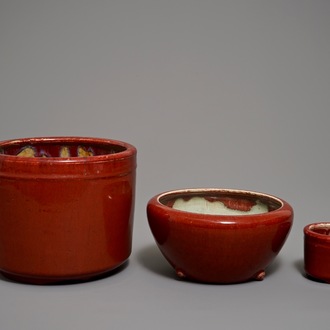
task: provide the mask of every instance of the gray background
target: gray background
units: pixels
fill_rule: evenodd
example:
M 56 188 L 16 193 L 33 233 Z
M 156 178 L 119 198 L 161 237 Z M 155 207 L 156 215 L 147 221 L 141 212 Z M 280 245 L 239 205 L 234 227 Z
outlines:
M 313 0 L 307 1 L 210 0 L 198 1 L 178 0 L 46 1 L 0 0 L 0 139 L 32 136 L 65 135 L 95 136 L 125 140 L 138 148 L 138 170 L 133 252 L 126 268 L 110 277 L 89 283 L 57 286 L 38 286 L 18 284 L 0 278 L 0 329 L 174 329 L 229 328 L 262 329 L 325 328 L 330 322 L 330 285 L 307 280 L 303 275 L 303 227 L 310 222 L 329 220 L 330 178 L 329 174 L 330 72 L 330 1 Z M 216 187 L 249 189 L 276 195 L 288 201 L 295 208 L 295 222 L 287 242 L 263 281 L 232 285 L 208 285 L 179 281 L 156 248 L 146 221 L 145 208 L 147 201 L 156 194 L 166 190 L 187 187 Z

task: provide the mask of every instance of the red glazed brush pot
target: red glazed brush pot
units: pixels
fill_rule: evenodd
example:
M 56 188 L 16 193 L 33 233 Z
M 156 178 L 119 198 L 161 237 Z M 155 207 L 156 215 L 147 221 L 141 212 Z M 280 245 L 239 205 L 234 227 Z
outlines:
M 171 191 L 157 195 L 148 202 L 147 213 L 150 228 L 158 246 L 163 255 L 173 267 L 179 277 L 195 281 L 213 283 L 237 283 L 252 280 L 262 280 L 265 275 L 265 269 L 270 264 L 281 249 L 290 231 L 293 220 L 293 210 L 287 202 L 271 195 L 243 190 L 217 189 L 188 189 Z
M 326 222 L 320 222 L 307 225 L 304 229 L 304 255 L 305 271 L 308 276 L 315 279 L 328 283 L 330 283 L 330 223 Z
M 125 262 L 129 257 L 131 249 L 135 188 L 136 150 L 132 145 L 120 141 L 96 138 L 68 137 L 49 137 L 19 139 L 0 142 L 0 270 L 5 276 L 18 281 L 41 284 L 70 280 L 87 280 L 109 272 Z

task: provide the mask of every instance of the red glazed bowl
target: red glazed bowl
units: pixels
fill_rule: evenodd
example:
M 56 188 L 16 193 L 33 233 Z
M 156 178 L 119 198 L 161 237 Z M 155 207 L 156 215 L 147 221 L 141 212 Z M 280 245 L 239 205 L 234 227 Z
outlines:
M 0 270 L 5 276 L 18 281 L 41 284 L 70 280 L 86 280 L 107 273 L 125 262 L 129 257 L 131 249 L 135 188 L 136 150 L 132 145 L 120 141 L 96 138 L 72 137 L 44 137 L 12 140 L 0 142 Z
M 320 222 L 316 223 L 310 224 L 304 227 L 304 255 L 305 271 L 308 276 L 315 279 L 328 283 L 330 283 L 330 223 L 326 222 Z
M 160 250 L 164 256 L 173 267 L 180 278 L 186 278 L 190 280 L 211 283 L 237 283 L 252 280 L 262 280 L 265 275 L 265 269 L 271 263 L 282 247 L 290 231 L 293 220 L 293 211 L 290 205 L 281 199 L 266 194 L 242 190 L 220 189 L 188 189 L 167 192 L 157 195 L 148 202 L 147 212 L 150 229 Z

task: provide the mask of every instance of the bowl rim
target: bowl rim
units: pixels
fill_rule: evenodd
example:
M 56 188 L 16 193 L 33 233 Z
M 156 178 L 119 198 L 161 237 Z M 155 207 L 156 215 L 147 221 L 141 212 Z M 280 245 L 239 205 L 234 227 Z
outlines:
M 209 223 L 231 225 L 250 226 L 251 222 L 260 223 L 276 223 L 289 216 L 293 217 L 293 209 L 289 203 L 282 199 L 273 195 L 268 194 L 251 190 L 224 188 L 187 188 L 183 189 L 179 189 L 166 191 L 159 194 L 150 199 L 148 203 L 147 208 L 154 206 L 161 212 L 171 215 L 181 215 L 180 219 L 171 216 L 171 221 L 176 222 L 185 223 L 189 225 L 205 226 Z M 251 196 L 259 196 L 276 201 L 282 205 L 278 208 L 268 212 L 257 214 L 227 215 L 207 214 L 178 210 L 164 204 L 160 200 L 162 197 L 170 195 L 176 195 L 194 193 L 199 193 L 197 192 L 215 193 L 247 194 Z
M 73 163 L 100 162 L 112 160 L 119 160 L 129 158 L 135 155 L 137 151 L 134 146 L 126 142 L 119 140 L 96 137 L 80 136 L 41 136 L 39 137 L 28 137 L 4 140 L 0 142 L 0 159 L 7 161 L 18 163 L 29 163 L 31 164 L 53 162 L 51 163 Z M 16 155 L 12 155 L 1 152 L 5 147 L 17 145 L 21 145 L 22 147 L 41 143 L 50 144 L 70 143 L 83 144 L 97 144 L 107 146 L 113 145 L 114 146 L 119 146 L 125 148 L 124 150 L 114 153 L 105 154 L 82 157 L 73 156 L 65 157 L 56 156 L 44 157 L 20 157 Z
M 322 221 L 324 222 L 317 222 L 311 223 L 305 226 L 303 230 L 305 235 L 306 236 L 315 238 L 315 239 L 327 241 L 330 243 L 330 235 L 328 235 L 316 232 L 313 229 L 316 227 L 328 227 L 330 230 L 330 222 Z

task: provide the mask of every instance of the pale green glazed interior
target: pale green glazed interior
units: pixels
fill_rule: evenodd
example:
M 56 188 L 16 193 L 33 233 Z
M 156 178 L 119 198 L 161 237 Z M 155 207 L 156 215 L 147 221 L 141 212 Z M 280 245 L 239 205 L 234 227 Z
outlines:
M 186 200 L 182 198 L 177 198 L 174 203 L 172 207 L 174 209 L 189 212 L 202 214 L 219 215 L 247 215 L 267 213 L 269 210 L 267 205 L 257 200 L 255 204 L 248 210 L 244 210 L 234 209 L 227 206 L 221 201 L 210 201 L 203 197 L 196 196 Z
M 283 202 L 276 197 L 266 194 L 243 190 L 227 189 L 214 189 L 210 188 L 200 189 L 195 189 L 177 190 L 165 193 L 159 196 L 159 202 L 162 204 L 175 210 L 199 214 L 222 216 L 242 216 L 263 214 L 277 210 L 283 206 Z

